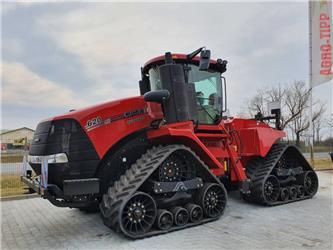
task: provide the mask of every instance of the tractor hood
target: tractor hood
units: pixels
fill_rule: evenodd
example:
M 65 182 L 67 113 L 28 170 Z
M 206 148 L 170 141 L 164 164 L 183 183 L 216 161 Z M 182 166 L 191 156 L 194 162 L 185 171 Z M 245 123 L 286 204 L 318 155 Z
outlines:
M 129 135 L 147 128 L 149 127 L 152 121 L 162 115 L 160 108 L 153 104 L 149 104 L 145 102 L 142 96 L 138 96 L 109 102 L 69 112 L 65 114 L 44 120 L 40 122 L 36 130 L 36 137 L 38 137 L 38 128 L 46 127 L 43 124 L 48 124 L 50 135 L 54 129 L 58 131 L 63 130 L 72 130 L 67 126 L 71 125 L 60 125 L 63 124 L 69 124 L 64 121 L 72 121 L 80 127 L 83 133 L 89 138 L 97 152 L 98 155 L 101 159 L 111 147 L 122 139 Z M 42 133 L 46 133 L 44 129 Z
M 75 110 L 73 110 L 61 115 L 53 117 L 44 120 L 42 121 L 47 121 L 65 119 L 74 119 L 78 121 L 85 120 L 83 119 L 88 118 L 94 115 L 94 114 L 102 112 L 103 113 L 108 111 L 111 109 L 115 111 L 113 112 L 117 112 L 117 107 L 118 107 L 133 101 L 136 102 L 140 102 L 141 98 L 143 102 L 143 98 L 139 96 L 135 97 L 133 97 L 116 100 L 98 104 L 83 108 Z

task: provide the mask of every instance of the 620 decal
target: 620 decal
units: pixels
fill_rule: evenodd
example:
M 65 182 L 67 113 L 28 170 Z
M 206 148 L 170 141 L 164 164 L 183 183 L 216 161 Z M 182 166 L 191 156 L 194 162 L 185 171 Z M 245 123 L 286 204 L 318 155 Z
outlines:
M 103 125 L 103 121 L 102 120 L 99 116 L 97 117 L 87 121 L 86 126 L 85 125 L 86 130 L 90 130 L 95 127 L 100 126 L 102 123 Z
M 137 110 L 129 111 L 122 114 L 107 118 L 104 120 L 102 120 L 99 116 L 95 118 L 88 120 L 85 126 L 86 131 L 90 131 L 94 129 L 103 125 L 109 124 L 116 121 L 141 115 L 142 115 L 148 112 L 147 111 L 146 109 L 139 109 Z M 127 124 L 129 125 L 140 121 L 144 119 L 144 117 L 141 118 L 139 117 L 128 121 Z

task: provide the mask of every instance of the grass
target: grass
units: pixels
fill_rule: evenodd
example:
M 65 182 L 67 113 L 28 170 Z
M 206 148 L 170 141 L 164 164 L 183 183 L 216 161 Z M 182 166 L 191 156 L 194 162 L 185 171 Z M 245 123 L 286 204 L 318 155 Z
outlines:
M 17 195 L 23 194 L 27 190 L 23 189 L 27 187 L 20 181 L 20 176 L 1 176 L 1 189 L 0 196 L 3 197 Z
M 332 159 L 326 158 L 315 158 L 314 161 L 314 169 L 316 170 L 333 169 L 333 164 L 331 160 Z M 309 161 L 310 163 L 310 159 L 306 159 Z
M 23 160 L 23 155 L 16 154 L 10 155 L 12 154 L 2 154 L 1 157 L 1 163 L 13 163 L 22 162 Z
M 330 152 L 332 151 L 332 147 L 328 146 L 314 146 L 314 152 Z M 309 147 L 306 147 L 302 145 L 299 147 L 302 153 L 308 153 L 309 151 Z
M 332 151 L 332 147 L 328 146 L 314 146 L 314 152 L 330 152 Z

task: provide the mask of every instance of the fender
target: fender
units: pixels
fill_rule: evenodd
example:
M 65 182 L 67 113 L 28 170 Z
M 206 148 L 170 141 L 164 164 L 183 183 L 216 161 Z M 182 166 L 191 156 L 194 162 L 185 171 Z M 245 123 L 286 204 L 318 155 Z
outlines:
M 221 169 L 225 168 L 223 166 L 210 151 L 198 138 L 194 133 L 194 129 L 193 122 L 189 121 L 190 122 L 184 122 L 176 123 L 161 127 L 157 130 L 151 130 L 147 132 L 148 137 L 153 143 L 158 144 L 183 144 L 190 147 L 191 149 L 195 151 L 198 155 L 210 168 L 215 169 L 219 168 Z

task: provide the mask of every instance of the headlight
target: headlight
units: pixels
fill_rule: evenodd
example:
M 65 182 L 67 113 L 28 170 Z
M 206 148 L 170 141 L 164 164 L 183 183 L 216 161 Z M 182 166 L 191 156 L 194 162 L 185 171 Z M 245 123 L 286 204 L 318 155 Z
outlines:
M 28 155 L 28 162 L 34 164 L 42 164 L 43 159 L 46 158 L 47 158 L 49 164 L 56 163 L 67 163 L 68 161 L 68 159 L 66 153 L 57 153 L 59 154 L 54 154 L 50 155 L 40 156 Z

